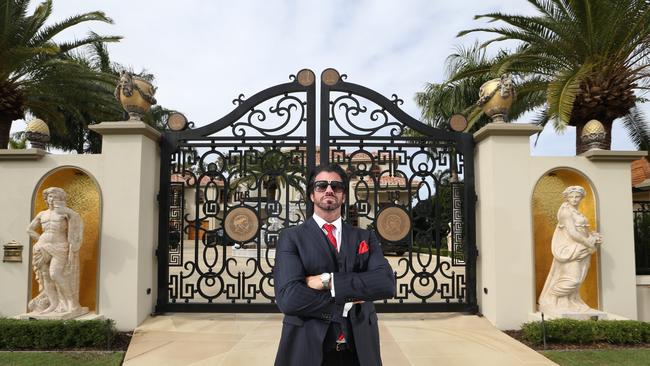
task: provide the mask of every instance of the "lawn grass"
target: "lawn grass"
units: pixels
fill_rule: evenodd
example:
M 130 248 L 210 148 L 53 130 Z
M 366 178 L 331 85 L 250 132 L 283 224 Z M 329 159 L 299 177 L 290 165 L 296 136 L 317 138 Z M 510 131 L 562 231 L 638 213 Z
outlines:
M 71 351 L 65 352 L 25 351 L 17 352 L 0 352 L 0 366 L 30 366 L 37 365 L 60 366 L 119 366 L 124 356 L 124 352 L 80 351 L 78 352 Z
M 540 351 L 543 355 L 562 366 L 603 366 L 607 365 L 646 366 L 650 364 L 650 349 L 636 349 L 632 348 L 630 349 L 617 349 L 595 350 L 554 350 Z

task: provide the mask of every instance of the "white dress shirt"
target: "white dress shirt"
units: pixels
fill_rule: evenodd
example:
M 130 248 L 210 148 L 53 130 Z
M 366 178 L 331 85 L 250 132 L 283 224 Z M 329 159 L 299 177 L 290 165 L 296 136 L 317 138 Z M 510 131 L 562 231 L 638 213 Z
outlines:
M 333 234 L 336 240 L 337 246 L 337 252 L 340 252 L 343 243 L 342 238 L 342 220 L 340 216 L 335 221 L 328 223 L 334 225 Z M 328 222 L 316 214 L 313 214 L 313 218 L 324 233 L 327 234 L 327 231 L 322 227 Z M 331 287 L 330 291 L 332 297 L 335 297 L 334 279 L 334 275 L 335 274 L 331 273 L 330 286 Z M 344 306 L 343 316 L 346 317 L 353 304 L 352 302 L 347 302 Z

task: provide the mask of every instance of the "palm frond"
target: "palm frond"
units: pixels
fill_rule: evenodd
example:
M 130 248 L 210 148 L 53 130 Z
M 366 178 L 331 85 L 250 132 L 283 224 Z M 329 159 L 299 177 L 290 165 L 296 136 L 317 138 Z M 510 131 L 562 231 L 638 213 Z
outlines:
M 28 44 L 31 46 L 36 46 L 43 43 L 51 41 L 56 35 L 65 30 L 84 22 L 97 21 L 111 24 L 114 22 L 102 12 L 96 11 L 72 16 L 62 21 L 47 27 L 41 29 L 34 37 L 30 39 Z M 51 0 L 47 1 L 51 3 Z
M 639 150 L 650 151 L 650 132 L 648 128 L 648 121 L 642 111 L 637 108 L 633 108 L 627 115 L 622 118 L 622 124 L 624 128 L 628 133 L 628 135 Z
M 473 106 L 467 113 L 467 118 L 468 124 L 464 132 L 469 132 L 475 130 L 477 130 L 477 126 L 479 125 L 481 118 L 486 117 L 483 112 L 482 109 L 477 106 Z
M 83 39 L 70 42 L 64 42 L 59 44 L 60 49 L 62 53 L 68 52 L 83 46 L 91 45 L 97 43 L 101 43 L 118 42 L 123 38 L 120 36 L 101 36 L 91 32 L 89 36 Z
M 548 114 L 554 118 L 554 126 L 557 130 L 561 130 L 570 122 L 573 104 L 580 89 L 580 85 L 591 69 L 591 65 L 587 65 L 575 70 L 564 70 L 552 81 L 548 84 L 547 93 L 547 102 L 549 110 Z

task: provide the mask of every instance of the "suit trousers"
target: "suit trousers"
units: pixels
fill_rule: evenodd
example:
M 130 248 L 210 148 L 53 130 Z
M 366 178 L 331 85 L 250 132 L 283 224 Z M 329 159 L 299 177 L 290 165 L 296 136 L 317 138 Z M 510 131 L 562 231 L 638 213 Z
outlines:
M 347 349 L 342 351 L 338 351 L 330 349 L 323 351 L 323 361 L 321 366 L 358 366 L 360 365 L 355 351 L 351 349 Z

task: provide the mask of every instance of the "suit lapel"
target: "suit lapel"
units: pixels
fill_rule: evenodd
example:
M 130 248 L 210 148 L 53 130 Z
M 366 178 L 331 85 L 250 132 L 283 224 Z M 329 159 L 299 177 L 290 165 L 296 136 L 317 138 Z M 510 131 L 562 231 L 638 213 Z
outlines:
M 310 233 L 309 237 L 314 238 L 318 247 L 320 247 L 324 254 L 332 260 L 332 264 L 336 266 L 337 261 L 336 258 L 336 254 L 332 245 L 327 238 L 323 231 L 318 225 L 314 219 L 310 217 L 306 222 L 306 226 Z
M 340 259 L 345 263 L 345 267 L 344 272 L 353 272 L 354 262 L 356 258 L 357 246 L 358 243 L 355 242 L 355 238 L 352 237 L 353 233 L 352 226 L 344 222 L 343 221 L 342 228 L 342 236 L 341 241 L 344 242 L 339 255 L 344 257 Z

